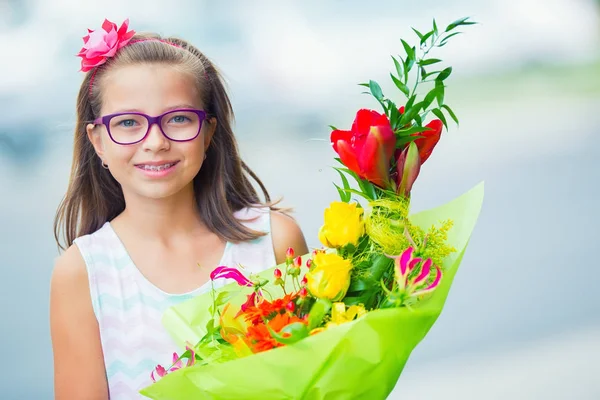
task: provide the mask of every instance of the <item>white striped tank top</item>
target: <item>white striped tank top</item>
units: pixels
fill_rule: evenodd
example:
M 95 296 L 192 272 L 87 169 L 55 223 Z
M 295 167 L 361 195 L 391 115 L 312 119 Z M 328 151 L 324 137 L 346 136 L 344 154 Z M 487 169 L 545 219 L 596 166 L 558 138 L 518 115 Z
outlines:
M 158 288 L 146 279 L 133 263 L 122 243 L 107 221 L 98 231 L 75 240 L 86 264 L 93 309 L 98 322 L 109 390 L 111 400 L 146 399 L 137 391 L 151 384 L 150 374 L 157 364 L 168 367 L 172 361 L 173 351 L 182 354 L 161 323 L 162 314 L 169 307 L 209 290 L 210 282 L 186 294 L 169 294 Z M 234 244 L 228 242 L 219 265 L 236 266 L 241 263 L 247 272 L 259 272 L 276 264 L 270 229 L 270 214 L 268 208 L 260 209 L 250 208 L 238 211 L 234 214 L 245 226 L 268 234 L 253 241 Z

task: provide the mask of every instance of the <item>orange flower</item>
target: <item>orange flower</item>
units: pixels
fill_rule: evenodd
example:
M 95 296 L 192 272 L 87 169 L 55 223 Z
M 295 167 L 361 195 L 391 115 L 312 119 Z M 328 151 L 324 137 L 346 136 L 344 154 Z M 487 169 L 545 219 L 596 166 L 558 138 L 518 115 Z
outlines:
M 271 335 L 267 327 L 264 323 L 260 323 L 253 326 L 249 326 L 247 332 L 245 340 L 254 353 L 265 351 L 277 347 L 283 346 L 283 344 L 276 341 Z M 278 333 L 287 325 L 297 322 L 306 323 L 306 322 L 294 315 L 290 315 L 288 312 L 283 314 L 276 314 L 267 324 L 272 330 Z
M 275 299 L 272 303 L 262 297 L 262 300 L 258 301 L 256 305 L 247 307 L 240 315 L 244 315 L 245 320 L 253 325 L 262 324 L 264 318 L 271 319 L 281 313 L 285 313 L 287 304 L 296 299 L 297 294 L 290 293 L 281 298 Z

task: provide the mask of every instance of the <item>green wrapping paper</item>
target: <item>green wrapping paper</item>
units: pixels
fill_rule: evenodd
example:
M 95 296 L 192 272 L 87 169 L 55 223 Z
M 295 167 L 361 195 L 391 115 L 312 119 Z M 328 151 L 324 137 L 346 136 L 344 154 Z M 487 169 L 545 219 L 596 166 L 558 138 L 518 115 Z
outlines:
M 444 220 L 451 219 L 455 224 L 448 234 L 448 243 L 458 251 L 447 257 L 443 264 L 444 274 L 442 283 L 430 296 L 409 309 L 405 307 L 375 310 L 354 321 L 333 327 L 293 344 L 231 361 L 186 367 L 169 374 L 150 386 L 143 389 L 140 393 L 154 400 L 224 399 L 330 399 L 353 398 L 385 399 L 393 389 L 412 351 L 426 335 L 441 313 L 454 278 L 460 264 L 481 209 L 484 193 L 483 182 L 455 200 L 436 208 L 415 214 L 410 217 L 413 223 L 425 229 Z M 182 349 L 186 341 L 195 343 L 206 333 L 205 326 L 210 317 L 208 310 L 212 303 L 212 293 L 207 293 L 169 309 L 164 315 L 163 324 Z M 230 301 L 234 305 L 242 304 L 248 292 L 242 291 Z M 260 274 L 271 277 L 274 267 Z M 234 287 L 229 285 L 217 290 L 230 290 Z

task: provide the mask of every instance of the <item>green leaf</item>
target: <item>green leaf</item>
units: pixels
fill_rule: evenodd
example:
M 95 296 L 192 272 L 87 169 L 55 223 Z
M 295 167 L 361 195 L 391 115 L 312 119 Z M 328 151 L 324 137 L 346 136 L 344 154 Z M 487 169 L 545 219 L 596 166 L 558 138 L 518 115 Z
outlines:
M 401 64 L 396 58 L 392 56 L 392 58 L 394 62 L 396 70 L 397 73 L 399 77 L 403 76 L 404 75 L 403 70 L 403 68 Z
M 375 192 L 373 184 L 366 180 L 358 178 L 358 183 L 361 190 L 360 192 L 354 194 L 362 193 L 363 197 L 370 199 L 375 199 Z
M 407 86 L 401 81 L 392 74 L 390 74 L 391 77 L 395 84 L 402 93 L 404 93 L 407 98 L 410 96 L 410 92 Z
M 416 95 L 413 94 L 405 105 L 405 109 L 404 111 L 406 114 L 406 111 L 412 108 L 416 99 Z
M 435 86 L 437 103 L 441 107 L 443 103 L 444 99 L 445 89 L 443 82 L 440 80 L 436 80 Z
M 438 74 L 442 71 L 437 70 L 437 71 L 428 72 L 423 78 L 423 80 L 427 79 L 430 76 L 437 74 Z
M 414 58 L 409 58 L 405 61 L 404 66 L 404 71 L 405 81 L 409 80 L 408 79 L 408 74 L 409 72 L 412 68 L 414 66 L 415 60 Z
M 234 293 L 229 291 L 224 291 L 220 292 L 215 300 L 215 304 L 216 306 L 220 306 L 226 304 L 231 298 L 235 297 L 238 293 Z
M 407 144 L 421 137 L 422 136 L 415 135 L 413 136 L 407 136 L 401 137 L 396 139 L 396 148 L 402 148 Z
M 330 129 L 334 130 L 338 130 L 338 128 L 332 125 L 328 125 Z
M 419 61 L 420 65 L 424 66 L 433 64 L 443 61 L 440 59 L 433 59 L 433 58 L 431 59 L 421 60 Z
M 372 280 L 362 277 L 359 278 L 354 280 L 353 279 L 348 289 L 348 294 L 354 292 L 359 292 L 370 288 L 374 286 Z
M 418 126 L 422 126 L 423 125 L 421 116 L 418 114 L 416 115 L 415 115 L 414 119 L 416 123 Z
M 415 49 L 408 44 L 407 42 L 402 39 L 401 40 L 402 44 L 407 55 L 407 59 L 414 59 L 415 57 Z
M 436 108 L 437 109 L 433 109 L 432 111 L 443 123 L 447 130 L 448 127 L 447 124 L 446 119 L 441 110 Z
M 389 105 L 390 119 L 390 123 L 392 127 L 392 129 L 396 129 L 399 123 L 401 116 L 401 115 L 397 107 L 396 107 L 393 103 Z
M 428 92 L 423 101 L 423 108 L 424 110 L 428 108 L 436 97 L 437 95 L 438 90 L 437 86 L 436 86 Z
M 423 66 L 419 66 L 420 69 L 421 79 L 423 82 L 426 78 L 427 74 L 426 70 Z
M 340 189 L 350 193 L 354 193 L 360 195 L 365 198 L 370 200 L 375 199 L 375 195 L 376 195 L 374 187 L 371 183 L 367 181 L 362 179 L 353 171 L 347 168 L 339 168 L 339 170 L 344 172 L 353 177 L 356 181 L 362 191 L 362 192 L 357 191 L 353 189 L 344 190 L 346 189 Z
M 341 188 L 336 184 L 334 182 L 334 185 L 336 188 L 340 197 L 340 201 L 345 202 L 349 202 L 350 195 L 345 190 Z
M 450 75 L 452 71 L 452 67 L 448 67 L 443 70 L 442 70 L 436 79 L 436 81 L 442 81 L 448 78 Z
M 340 199 L 342 202 L 346 202 L 346 203 L 350 201 L 351 195 L 344 189 L 340 188 L 337 184 L 334 183 L 334 187 L 335 186 L 337 190 L 339 195 L 340 195 Z
M 440 47 L 444 46 L 451 37 L 452 37 L 460 34 L 464 32 L 455 32 L 443 38 L 438 46 L 439 47 Z
M 434 35 L 436 35 L 437 37 L 438 32 L 438 28 L 434 17 L 433 22 L 433 29 Z
M 363 192 L 353 189 L 341 189 L 344 191 L 348 193 L 351 193 L 362 197 L 367 200 L 373 200 L 375 199 L 374 195 L 371 195 L 371 193 Z
M 459 121 L 452 109 L 448 106 L 444 104 L 444 105 L 440 106 L 445 109 L 451 117 L 455 122 L 458 126 L 459 122 Z
M 339 174 L 341 178 L 343 185 L 344 188 L 346 189 L 350 188 L 349 182 L 348 181 L 346 177 L 340 168 L 334 168 Z
M 330 301 L 326 299 L 318 298 L 311 308 L 308 319 L 308 330 L 310 331 L 315 328 L 319 326 L 323 320 L 323 319 L 329 311 L 332 305 Z
M 435 33 L 432 31 L 430 31 L 421 38 L 420 45 L 422 46 L 426 43 L 427 39 L 428 39 Z
M 432 129 L 427 127 L 421 126 L 410 126 L 412 127 L 402 130 L 398 131 L 397 134 L 398 136 L 402 137 L 414 134 L 415 133 L 427 131 Z
M 423 103 L 419 102 L 409 109 L 410 108 L 405 108 L 405 113 L 403 114 L 401 119 L 400 122 L 401 125 L 404 125 L 408 123 L 413 119 L 416 114 L 417 116 L 422 107 Z
M 466 17 L 457 20 L 453 22 L 446 27 L 445 32 L 448 32 L 452 30 L 458 26 L 465 25 L 472 25 L 477 23 L 475 22 L 466 21 L 471 17 Z
M 424 35 L 414 28 L 411 29 L 416 33 L 420 40 L 421 39 L 422 39 Z
M 280 333 L 275 332 L 268 324 L 265 324 L 271 335 L 276 341 L 285 344 L 292 344 L 297 342 L 309 336 L 309 330 L 305 324 L 301 322 L 295 322 L 285 326 L 281 329 Z
M 370 87 L 369 83 L 360 83 L 357 85 L 366 87 L 368 88 Z
M 369 86 L 371 93 L 376 99 L 381 101 L 383 99 L 383 95 L 382 90 L 380 86 L 376 81 L 370 80 L 369 82 Z

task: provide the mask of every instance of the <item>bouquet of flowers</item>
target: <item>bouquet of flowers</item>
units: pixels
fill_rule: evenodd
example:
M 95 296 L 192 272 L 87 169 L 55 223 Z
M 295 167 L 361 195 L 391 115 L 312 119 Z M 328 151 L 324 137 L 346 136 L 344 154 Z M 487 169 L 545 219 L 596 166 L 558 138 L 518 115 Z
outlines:
M 290 247 L 286 262 L 249 277 L 233 266 L 220 266 L 211 273 L 211 280 L 230 279 L 234 282 L 168 309 L 162 323 L 184 351 L 170 366 L 158 366 L 151 373 L 155 383 L 141 390 L 142 394 L 153 399 L 265 399 L 386 398 L 393 389 L 412 351 L 425 336 L 439 316 L 477 220 L 483 199 L 483 184 L 479 185 L 457 199 L 433 209 L 410 215 L 411 190 L 422 166 L 430 156 L 449 117 L 458 123 L 457 117 L 444 100 L 445 81 L 451 75 L 452 68 L 430 70 L 442 60 L 427 57 L 431 49 L 445 45 L 450 38 L 458 34 L 455 28 L 475 23 L 463 17 L 439 31 L 434 19 L 432 29 L 424 34 L 413 28 L 419 39 L 418 47 L 401 40 L 405 57 L 393 57 L 395 70 L 390 77 L 407 101 L 400 107 L 385 95 L 375 80 L 362 84 L 383 108 L 383 112 L 360 109 L 349 131 L 332 127 L 331 142 L 338 157 L 341 185 L 336 185 L 340 198 L 326 209 L 319 237 L 323 247 L 305 255 L 296 256 Z M 437 117 L 424 124 L 430 113 Z

